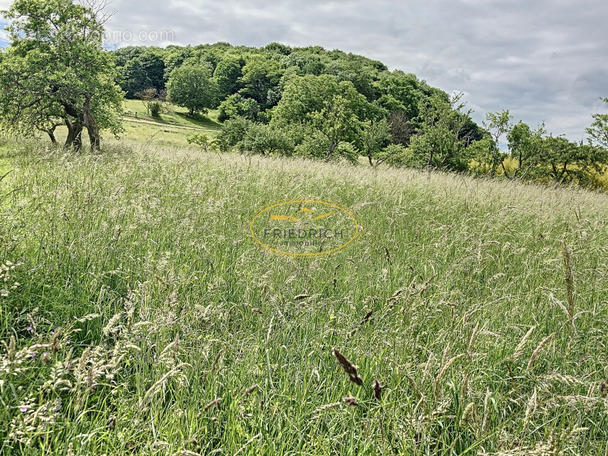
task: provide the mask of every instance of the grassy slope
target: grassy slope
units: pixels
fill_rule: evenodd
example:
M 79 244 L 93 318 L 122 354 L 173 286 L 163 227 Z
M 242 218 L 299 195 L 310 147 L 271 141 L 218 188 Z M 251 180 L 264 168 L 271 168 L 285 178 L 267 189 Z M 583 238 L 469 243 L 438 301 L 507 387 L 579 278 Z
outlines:
M 180 108 L 169 103 L 164 104 L 166 109 L 159 118 L 154 118 L 147 114 L 145 106 L 140 100 L 124 100 L 123 125 L 124 130 L 120 136 L 120 140 L 138 147 L 143 145 L 148 148 L 163 147 L 188 148 L 187 138 L 198 133 L 206 134 L 212 140 L 219 133 L 220 125 L 217 121 L 217 111 L 211 111 L 205 116 L 200 115 L 189 116 L 186 109 Z M 56 130 L 56 135 L 59 142 L 63 143 L 67 130 L 61 127 Z M 107 131 L 104 135 L 106 139 L 112 141 L 111 135 Z
M 608 286 L 607 196 L 577 190 L 555 189 L 443 175 L 214 154 L 113 145 L 103 156 L 51 154 L 31 145 L 9 143 L 0 156 L 14 171 L 0 186 L 2 195 L 17 188 L 2 204 L 1 259 L 24 263 L 9 274 L 22 285 L 1 300 L 0 340 L 15 336 L 16 348 L 3 357 L 0 439 L 15 435 L 0 451 L 22 448 L 24 454 L 42 454 L 26 445 L 47 449 L 43 454 L 61 454 L 71 442 L 75 454 L 174 454 L 183 449 L 202 454 L 398 454 L 528 454 L 526 448 L 554 447 L 572 454 L 603 454 L 608 440 L 607 404 L 599 389 L 605 378 Z M 254 211 L 274 201 L 304 196 L 322 198 L 354 209 L 365 230 L 358 244 L 334 256 L 305 260 L 276 256 L 260 251 L 243 230 Z M 358 366 L 365 387 L 350 382 L 331 354 L 335 346 Z M 570 252 L 574 279 L 574 329 L 569 322 L 563 243 Z M 374 400 L 370 386 L 376 377 L 384 387 L 381 404 Z M 61 367 L 54 364 L 67 358 L 71 346 L 77 363 Z M 82 332 L 56 335 L 49 332 L 72 326 Z M 360 405 L 350 408 L 342 400 L 353 395 Z M 100 315 L 82 323 L 74 320 L 91 312 Z M 40 416 L 54 416 L 54 423 L 44 428 Z M 6 371 L 26 367 L 17 377 Z M 371 310 L 371 320 L 360 324 Z
M 126 100 L 124 106 L 125 131 L 121 136 L 123 140 L 133 141 L 151 146 L 174 147 L 187 147 L 187 138 L 197 133 L 207 134 L 210 138 L 214 138 L 219 131 L 220 125 L 217 121 L 217 111 L 212 111 L 206 116 L 198 115 L 194 117 L 189 116 L 187 110 L 165 103 L 166 111 L 161 114 L 160 119 L 154 118 L 147 114 L 145 106 L 140 100 Z

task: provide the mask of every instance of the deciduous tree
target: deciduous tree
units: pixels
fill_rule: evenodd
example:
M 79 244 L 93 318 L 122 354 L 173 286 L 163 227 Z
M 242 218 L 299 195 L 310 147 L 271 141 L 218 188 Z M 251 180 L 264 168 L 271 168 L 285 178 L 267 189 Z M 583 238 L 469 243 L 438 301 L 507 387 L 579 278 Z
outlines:
M 122 94 L 114 82 L 115 70 L 111 56 L 102 49 L 103 18 L 101 11 L 103 5 L 80 5 L 68 0 L 15 0 L 9 10 L 2 13 L 12 22 L 7 28 L 11 46 L 4 52 L 0 68 L 0 117 L 5 128 L 26 132 L 37 129 L 48 132 L 50 139 L 55 141 L 54 130 L 61 124 L 67 125 L 68 131 L 65 146 L 80 149 L 82 145 L 82 131 L 86 127 L 92 149 L 100 149 L 100 130 L 106 128 L 116 133 L 121 129 L 119 115 L 122 103 Z
M 185 64 L 172 72 L 167 84 L 168 96 L 171 101 L 179 106 L 186 107 L 191 115 L 198 112 L 206 112 L 207 109 L 217 106 L 218 94 L 217 83 L 212 79 L 210 69 L 207 65 Z

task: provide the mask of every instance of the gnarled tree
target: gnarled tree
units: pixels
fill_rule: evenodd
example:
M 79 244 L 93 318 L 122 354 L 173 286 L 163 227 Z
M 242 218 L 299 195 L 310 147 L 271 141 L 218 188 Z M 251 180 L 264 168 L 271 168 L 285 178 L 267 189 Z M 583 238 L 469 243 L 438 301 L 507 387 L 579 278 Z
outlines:
M 84 5 L 74 4 L 72 0 L 15 0 L 9 10 L 2 14 L 12 22 L 7 28 L 10 39 L 10 47 L 1 55 L 0 64 L 0 120 L 5 128 L 25 133 L 37 130 L 47 132 L 52 141 L 56 142 L 54 131 L 59 125 L 65 125 L 68 131 L 65 146 L 76 149 L 82 148 L 82 132 L 86 128 L 92 149 L 100 149 L 100 130 L 109 129 L 116 134 L 120 129 L 120 115 L 123 94 L 114 82 L 115 71 L 112 58 L 102 47 L 103 19 L 99 8 L 92 4 Z

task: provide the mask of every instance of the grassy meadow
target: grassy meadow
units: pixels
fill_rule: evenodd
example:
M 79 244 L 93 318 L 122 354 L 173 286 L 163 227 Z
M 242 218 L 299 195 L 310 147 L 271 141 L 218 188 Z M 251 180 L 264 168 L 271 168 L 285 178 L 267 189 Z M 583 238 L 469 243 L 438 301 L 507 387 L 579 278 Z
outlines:
M 441 174 L 228 154 L 203 153 L 192 148 L 162 147 L 188 135 L 179 115 L 167 115 L 165 126 L 127 124 L 126 141 L 106 141 L 103 154 L 71 154 L 34 141 L 0 140 L 0 187 L 0 454 L 49 455 L 570 455 L 608 455 L 608 337 L 608 195 L 580 190 L 529 185 Z M 337 254 L 306 259 L 271 254 L 252 242 L 246 228 L 253 215 L 273 202 L 307 197 L 338 203 L 356 213 L 364 230 L 357 243 Z M 213 132 L 210 123 L 197 127 Z

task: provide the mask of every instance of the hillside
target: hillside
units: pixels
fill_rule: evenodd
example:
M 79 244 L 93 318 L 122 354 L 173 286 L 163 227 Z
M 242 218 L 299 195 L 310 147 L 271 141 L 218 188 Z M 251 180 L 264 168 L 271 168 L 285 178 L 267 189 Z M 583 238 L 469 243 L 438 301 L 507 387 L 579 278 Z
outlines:
M 583 142 L 573 142 L 556 132 L 547 131 L 543 124 L 531 126 L 513 117 L 506 106 L 499 111 L 487 113 L 481 127 L 472 120 L 471 111 L 458 93 L 447 94 L 443 89 L 430 86 L 422 77 L 399 69 L 390 70 L 381 62 L 338 50 L 326 50 L 319 46 L 295 47 L 274 43 L 258 48 L 216 43 L 195 46 L 141 47 L 126 47 L 112 52 L 117 68 L 116 80 L 128 98 L 143 98 L 159 109 L 165 98 L 184 108 L 192 115 L 212 110 L 221 126 L 216 147 L 224 151 L 235 150 L 265 155 L 295 156 L 323 160 L 358 162 L 363 159 L 373 166 L 381 164 L 419 169 L 433 169 L 555 184 L 576 184 L 584 187 L 605 189 L 608 181 L 608 155 L 607 116 L 596 113 Z
M 0 232 L 5 289 L 2 294 L 0 340 L 5 340 L 0 375 L 3 406 L 0 415 L 0 453 L 57 454 L 71 445 L 75 454 L 384 454 L 604 454 L 608 442 L 605 393 L 606 339 L 608 312 L 606 196 L 584 191 L 405 170 L 388 170 L 294 159 L 200 152 L 133 143 L 132 148 L 109 140 L 104 154 L 66 154 L 31 142 L 2 140 L 0 166 L 8 174 L 0 184 L 3 199 Z M 252 241 L 246 227 L 256 213 L 274 202 L 302 198 L 323 199 L 354 211 L 363 229 L 357 242 L 337 254 L 306 259 L 272 254 Z M 354 364 L 363 384 L 359 386 L 340 368 L 332 347 Z M 375 399 L 372 387 L 375 378 L 381 386 Z

